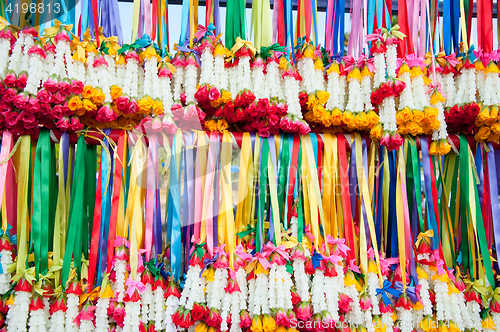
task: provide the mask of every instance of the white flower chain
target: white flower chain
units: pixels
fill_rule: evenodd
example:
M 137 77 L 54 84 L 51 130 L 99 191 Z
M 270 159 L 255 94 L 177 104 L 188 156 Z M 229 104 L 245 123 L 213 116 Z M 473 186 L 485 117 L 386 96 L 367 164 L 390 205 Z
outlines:
M 266 83 L 266 90 L 269 91 L 269 97 L 277 97 L 279 100 L 284 98 L 283 90 L 281 84 L 279 66 L 275 61 L 272 61 L 267 64 Z M 284 82 L 286 86 L 287 77 L 285 78 Z M 289 90 L 284 90 L 287 91 Z M 289 106 L 290 108 L 290 103 Z
M 0 77 L 1 79 L 5 78 L 6 73 L 9 62 L 9 54 L 11 46 L 9 39 L 4 38 L 0 38 Z
M 184 67 L 180 66 L 181 67 L 178 67 L 174 74 L 174 79 L 173 96 L 175 101 L 181 100 L 180 99 L 180 95 L 181 95 L 183 91 L 182 87 L 183 87 L 184 74 L 185 70 Z
M 96 327 L 96 332 L 107 332 L 107 331 L 109 327 L 109 323 L 107 311 L 109 306 L 109 298 L 99 298 L 97 301 L 96 309 L 95 314 Z
M 199 84 L 201 85 L 206 84 L 213 84 L 214 80 L 214 58 L 210 48 L 209 47 L 205 47 L 201 55 L 201 67 L 200 80 Z
M 220 90 L 224 89 L 227 90 L 228 86 L 228 73 L 225 68 L 225 61 L 223 56 L 217 55 L 214 59 L 213 84 Z
M 50 320 L 50 332 L 59 332 L 63 330 L 65 330 L 65 315 L 64 311 L 60 310 L 58 310 L 51 315 Z
M 10 287 L 10 283 L 11 273 L 7 273 L 9 265 L 11 265 L 13 261 L 12 258 L 12 252 L 8 250 L 3 249 L 0 253 L 1 257 L 0 256 L 0 261 L 3 273 L 0 274 L 0 294 L 4 294 L 8 291 Z
M 185 69 L 185 73 L 184 84 L 186 96 L 186 104 L 193 103 L 197 102 L 194 96 L 196 92 L 197 80 L 197 69 L 195 65 L 193 64 L 188 64 Z
M 21 65 L 22 61 L 23 47 L 25 39 L 25 34 L 20 34 L 15 43 L 13 48 L 12 53 L 9 59 L 8 70 L 14 72 L 18 76 L 21 71 Z
M 285 83 L 285 87 L 286 99 L 288 107 L 288 114 L 294 115 L 300 119 L 302 119 L 302 115 L 301 110 L 299 99 L 299 85 L 295 78 L 290 76 L 284 78 Z
M 65 317 L 66 319 L 66 323 L 65 321 L 66 327 L 66 331 L 74 332 L 78 331 L 78 326 L 77 328 L 76 323 L 73 322 L 79 313 L 79 296 L 71 293 L 67 295 L 67 303 L 66 301 L 67 308 Z
M 373 81 L 374 87 L 377 87 L 382 83 L 386 81 L 386 67 L 384 55 L 383 53 L 375 53 L 374 58 L 374 64 L 375 70 L 374 77 Z

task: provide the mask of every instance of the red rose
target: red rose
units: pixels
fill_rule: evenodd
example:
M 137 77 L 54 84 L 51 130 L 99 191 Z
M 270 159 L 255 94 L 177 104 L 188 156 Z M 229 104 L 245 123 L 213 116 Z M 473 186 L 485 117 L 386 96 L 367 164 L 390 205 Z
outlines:
M 67 79 L 62 80 L 64 81 L 59 82 L 59 90 L 62 94 L 62 95 L 66 96 L 71 94 L 72 92 L 72 90 L 71 85 Z
M 222 319 L 217 309 L 210 309 L 210 311 L 206 320 L 206 322 L 209 326 L 213 327 L 217 327 L 221 325 Z
M 37 94 L 37 98 L 40 102 L 45 103 L 50 103 L 50 102 L 52 98 L 51 92 L 50 94 L 46 89 L 40 89 Z
M 26 85 L 27 79 L 27 74 L 24 72 L 17 77 L 16 83 L 15 81 L 15 86 L 20 89 L 24 89 Z
M 22 121 L 25 124 L 30 124 L 36 121 L 35 118 L 35 117 L 32 113 L 25 111 L 23 111 L 19 114 L 18 121 Z
M 194 96 L 197 101 L 200 102 L 204 102 L 208 100 L 209 98 L 209 93 L 207 85 L 202 85 L 196 92 Z
M 115 102 L 118 110 L 125 114 L 128 112 L 128 108 L 129 98 L 126 96 L 120 96 Z
M 480 110 L 479 106 L 475 103 L 471 103 L 473 104 L 464 105 L 463 108 L 463 121 L 468 124 L 472 124 L 475 120 L 477 115 L 478 115 Z
M 72 117 L 71 118 L 71 130 L 75 131 L 79 131 L 83 129 L 83 125 L 79 119 L 78 117 L 74 116 Z
M 386 83 L 382 83 L 378 89 L 377 90 L 381 97 L 383 99 L 387 97 L 389 97 L 393 95 L 393 90 L 390 85 Z
M 393 90 L 395 95 L 398 96 L 402 93 L 406 86 L 406 83 L 400 80 L 395 80 L 395 84 L 393 84 Z
M 344 294 L 340 294 L 339 305 L 339 312 L 342 313 L 347 313 L 351 311 L 350 304 L 350 303 L 354 301 L 348 296 Z
M 2 96 L 2 102 L 6 103 L 10 103 L 13 101 L 17 94 L 17 90 L 13 88 L 10 88 L 6 90 Z
M 72 94 L 73 93 L 79 95 L 83 92 L 84 86 L 83 82 L 82 82 L 78 80 L 72 80 L 71 85 Z
M 71 125 L 70 120 L 68 117 L 63 117 L 58 121 L 56 122 L 56 126 L 63 131 L 65 131 L 69 130 Z
M 57 79 L 53 76 L 51 76 L 43 83 L 43 87 L 47 90 L 52 93 L 54 93 L 58 90 L 59 86 L 59 83 Z
M 380 90 L 376 90 L 372 92 L 370 97 L 371 103 L 375 106 L 377 106 L 381 104 L 383 100 L 383 97 L 379 91 Z
M 4 84 L 8 87 L 15 87 L 16 80 L 17 80 L 16 76 L 13 72 L 9 72 L 4 79 Z
M 265 114 L 269 108 L 269 100 L 266 98 L 260 98 L 257 103 L 257 107 L 261 114 Z
M 4 114 L 5 123 L 7 126 L 8 127 L 12 127 L 16 125 L 18 121 L 18 117 L 19 113 L 12 111 L 8 111 L 2 114 Z
M 209 311 L 208 307 L 205 306 L 207 305 L 196 303 L 195 303 L 191 312 L 191 316 L 194 321 L 203 321 L 208 317 Z
M 14 106 L 20 110 L 24 110 L 29 99 L 29 95 L 26 93 L 19 93 L 13 100 Z
M 306 108 L 308 99 L 308 97 L 307 93 L 302 91 L 302 92 L 299 93 L 299 102 L 301 106 L 301 108 Z
M 64 104 L 65 100 L 65 97 L 60 93 L 62 92 L 57 91 L 57 92 L 53 94 L 51 99 L 51 103 L 56 104 Z
M 37 99 L 33 97 L 30 97 L 26 106 L 26 110 L 27 110 L 32 113 L 35 114 L 41 111 L 41 109 L 40 104 L 39 104 Z
M 270 114 L 267 119 L 270 125 L 270 126 L 274 126 L 279 123 L 279 117 L 275 114 Z

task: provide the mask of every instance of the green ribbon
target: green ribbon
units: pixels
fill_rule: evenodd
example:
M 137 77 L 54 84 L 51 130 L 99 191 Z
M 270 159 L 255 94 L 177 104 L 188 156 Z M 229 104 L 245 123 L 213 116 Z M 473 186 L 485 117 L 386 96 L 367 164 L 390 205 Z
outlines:
M 129 44 L 125 44 L 117 51 L 118 55 L 120 55 L 125 52 L 131 49 L 134 50 L 140 49 L 142 48 L 146 48 L 150 46 L 152 42 L 150 38 L 147 34 L 144 34 L 142 38 L 138 39 L 133 43 Z M 158 47 L 156 45 L 155 49 Z M 102 48 L 102 43 L 101 46 Z
M 154 259 L 149 260 L 146 264 L 147 269 L 154 275 L 155 279 L 156 282 L 160 277 L 161 268 L 160 268 L 156 266 L 157 262 L 156 258 L 152 258 Z
M 230 49 L 234 46 L 237 36 L 245 40 L 245 20 L 246 0 L 228 0 L 226 3 L 226 20 L 225 43 L 227 48 Z
M 265 241 L 265 231 L 264 226 L 266 205 L 268 169 L 269 151 L 269 144 L 268 139 L 261 138 L 261 146 L 262 148 L 260 168 L 259 191 L 259 207 L 257 224 L 256 245 L 256 251 L 261 251 L 263 245 Z
M 413 193 L 415 193 L 416 199 L 416 209 L 418 213 L 419 224 L 419 228 L 421 233 L 425 232 L 424 225 L 424 221 L 421 206 L 421 181 L 419 157 L 415 140 L 413 139 L 408 139 L 410 151 L 408 155 L 409 162 L 407 163 L 407 167 L 411 169 L 407 173 L 408 182 L 407 189 L 410 206 L 411 209 L 414 200 L 410 198 L 413 197 Z
M 274 51 L 275 52 L 285 52 L 285 47 L 278 44 L 279 43 L 275 43 L 269 46 L 262 46 L 260 50 L 260 54 L 264 60 L 267 60 L 267 58 L 272 57 Z
M 71 192 L 71 197 L 68 226 L 68 232 L 66 240 L 66 245 L 61 275 L 62 285 L 64 288 L 68 279 L 71 266 L 72 257 L 74 257 L 74 265 L 76 268 L 78 276 L 80 275 L 81 271 L 82 243 L 81 230 L 85 212 L 84 209 L 84 202 L 86 175 L 86 165 L 87 145 L 83 135 L 78 139 L 74 170 L 73 175 L 73 184 Z
M 461 240 L 462 262 L 466 271 L 469 267 L 470 256 L 469 247 L 468 227 L 469 225 L 467 216 L 467 212 L 469 204 L 469 179 L 468 175 L 469 161 L 469 148 L 468 144 L 467 139 L 462 133 L 460 136 L 460 204 L 462 208 L 460 208 L 462 225 L 461 226 Z
M 298 182 L 297 184 L 299 189 L 298 192 L 298 200 L 299 198 L 298 205 L 298 215 L 297 220 L 298 218 L 298 224 L 297 239 L 299 243 L 301 243 L 303 239 L 304 227 L 303 204 L 302 192 L 301 187 L 301 175 L 302 153 L 302 140 L 300 140 L 299 146 L 297 174 L 297 178 Z
M 251 227 L 251 225 L 247 224 L 246 229 L 245 231 L 242 231 L 236 234 L 238 236 L 241 238 L 242 238 L 249 235 L 250 234 L 256 232 L 256 228 L 255 227 Z M 199 245 L 202 247 L 204 244 L 204 243 Z M 203 254 L 202 255 L 203 257 Z
M 49 242 L 53 242 L 49 237 L 50 224 L 49 220 L 52 213 L 50 213 L 51 207 L 50 200 L 51 196 L 50 191 L 51 164 L 52 160 L 51 153 L 52 152 L 50 138 L 50 134 L 48 130 L 41 130 L 38 141 L 35 154 L 35 161 L 33 177 L 33 213 L 31 227 L 32 236 L 31 237 L 31 246 L 34 252 L 35 274 L 37 280 L 39 280 L 39 273 L 46 274 L 48 267 L 48 260 Z
M 202 242 L 204 243 L 196 244 L 195 245 L 195 252 L 200 260 L 204 257 L 204 252 L 203 247 L 205 246 L 206 242 Z
M 284 216 L 285 216 L 284 209 L 285 195 L 287 191 L 287 187 L 286 185 L 287 181 L 287 177 L 289 173 L 289 164 L 290 160 L 289 151 L 289 141 L 290 135 L 285 133 L 281 135 L 281 158 L 279 167 L 278 184 L 278 193 L 279 211 L 281 218 L 281 223 L 286 224 Z
M 97 156 L 97 145 L 87 146 L 87 151 L 85 161 L 86 165 L 85 196 L 85 211 L 88 211 L 88 214 L 85 214 L 82 226 L 82 242 L 83 246 L 82 249 L 85 259 L 88 259 L 89 250 L 89 246 L 91 242 L 93 225 L 93 220 L 95 207 L 96 189 Z M 101 158 L 105 157 L 101 151 Z

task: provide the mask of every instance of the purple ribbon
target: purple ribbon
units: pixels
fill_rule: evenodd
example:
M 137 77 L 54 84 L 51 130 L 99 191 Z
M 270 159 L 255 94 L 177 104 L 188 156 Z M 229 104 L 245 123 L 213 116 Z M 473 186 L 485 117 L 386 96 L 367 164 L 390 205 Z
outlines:
M 492 214 L 494 235 L 496 251 L 498 254 L 500 251 L 500 213 L 499 200 L 495 198 L 498 196 L 498 168 L 497 170 L 498 165 L 495 160 L 495 154 L 492 143 L 488 142 L 489 151 L 487 154 L 488 167 L 489 175 L 489 185 L 491 201 Z
M 185 53 L 192 53 L 194 56 L 199 66 L 200 64 L 201 66 L 200 56 L 200 52 L 196 50 L 190 48 L 186 46 L 179 46 L 178 44 L 177 49 L 178 50 Z
M 388 305 L 392 304 L 392 302 L 388 296 L 388 294 L 392 295 L 397 298 L 398 298 L 398 300 L 402 293 L 400 290 L 391 287 L 392 285 L 390 281 L 386 280 L 384 280 L 383 287 L 381 288 L 377 288 L 376 291 L 376 295 L 381 295 L 384 303 L 386 304 L 384 305 Z M 394 287 L 397 287 L 398 282 L 396 282 Z
M 217 260 L 219 257 L 219 253 L 217 252 L 215 256 L 212 258 L 211 259 L 207 258 L 206 258 L 203 260 L 204 266 L 200 273 L 200 277 L 201 277 L 203 273 L 209 266 L 209 265 L 213 265 Z

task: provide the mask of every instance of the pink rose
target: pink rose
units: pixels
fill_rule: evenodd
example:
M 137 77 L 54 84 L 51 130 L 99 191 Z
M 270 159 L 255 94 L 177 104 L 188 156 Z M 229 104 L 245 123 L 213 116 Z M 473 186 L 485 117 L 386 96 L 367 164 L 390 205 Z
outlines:
M 70 80 L 64 79 L 63 81 L 59 82 L 59 91 L 63 94 L 61 95 L 67 96 L 71 94 L 72 92 L 71 85 L 69 81 Z
M 53 76 L 51 76 L 43 83 L 43 87 L 48 91 L 52 93 L 54 93 L 58 90 L 59 86 L 59 83 L 54 74 Z
M 267 111 L 269 107 L 269 100 L 266 98 L 260 98 L 257 103 L 257 107 L 260 112 L 261 112 L 261 116 L 262 116 L 267 113 Z
M 36 44 L 30 48 L 28 52 L 28 55 L 32 55 L 35 54 L 45 59 L 46 57 L 45 51 L 40 47 L 41 46 Z
M 219 90 L 215 87 L 211 87 L 209 93 L 208 98 L 209 96 L 210 101 L 214 101 L 220 98 L 221 96 L 221 94 Z
M 26 106 L 26 110 L 34 114 L 40 112 L 41 110 L 40 105 L 36 97 L 31 96 L 33 97 L 30 97 Z
M 116 120 L 117 116 L 117 115 L 109 105 L 110 104 L 106 104 L 99 109 L 96 118 L 96 120 L 102 122 L 108 122 Z
M 54 38 L 54 40 L 56 43 L 60 41 L 64 41 L 68 43 L 71 43 L 71 41 L 67 33 L 60 31 Z
M 71 87 L 72 93 L 79 95 L 83 92 L 84 86 L 83 82 L 82 82 L 78 80 L 72 80 L 71 83 Z
M 15 82 L 16 84 L 17 79 L 16 75 L 12 72 L 9 72 L 4 79 L 4 84 L 8 87 L 15 87 Z
M 45 44 L 44 48 L 47 53 L 55 53 L 56 49 L 55 45 L 51 42 L 49 41 Z
M 13 99 L 14 106 L 20 110 L 24 110 L 29 99 L 29 94 L 25 93 L 20 93 Z
M 137 100 L 135 99 L 131 99 L 128 105 L 128 114 L 133 114 L 137 112 L 138 111 L 138 107 Z
M 7 103 L 12 103 L 14 99 L 17 95 L 17 90 L 13 88 L 8 88 L 2 96 L 2 102 Z
M 71 130 L 75 131 L 79 131 L 83 129 L 83 125 L 77 116 L 72 116 L 71 119 Z
M 58 128 L 64 131 L 65 131 L 69 130 L 71 125 L 70 120 L 68 117 L 62 117 L 56 124 Z
M 26 72 L 22 72 L 17 78 L 16 83 L 15 82 L 16 87 L 23 90 L 26 85 L 27 80 L 27 76 Z
M 199 87 L 194 96 L 197 101 L 200 102 L 204 102 L 208 100 L 209 98 L 209 93 L 207 85 L 203 85 Z
M 5 123 L 8 127 L 12 127 L 16 125 L 18 121 L 18 115 L 20 114 L 14 111 L 8 111 L 2 114 L 4 114 Z
M 52 115 L 53 119 L 58 120 L 65 116 L 63 108 L 61 105 L 58 105 L 54 106 L 51 112 L 51 117 Z
M 64 104 L 65 100 L 65 97 L 60 93 L 62 92 L 57 91 L 57 92 L 53 94 L 51 99 L 51 103 L 56 104 Z
M 34 121 L 35 123 L 35 118 L 34 114 L 31 113 L 26 111 L 22 111 L 19 115 L 18 117 L 18 121 L 20 121 L 24 123 L 25 124 L 32 124 Z
M 276 106 L 277 109 L 276 112 L 278 116 L 285 116 L 287 113 L 287 108 L 288 110 L 287 104 L 279 103 Z
M 42 88 L 42 89 L 38 91 L 37 96 L 38 100 L 43 103 L 50 103 L 51 99 L 52 99 L 52 95 L 47 90 Z
M 129 98 L 126 96 L 120 96 L 116 101 L 116 105 L 118 109 L 119 110 L 123 113 L 127 113 L 128 112 L 128 108 Z
M 151 128 L 155 133 L 161 132 L 162 128 L 162 123 L 159 117 L 154 117 L 151 122 Z

